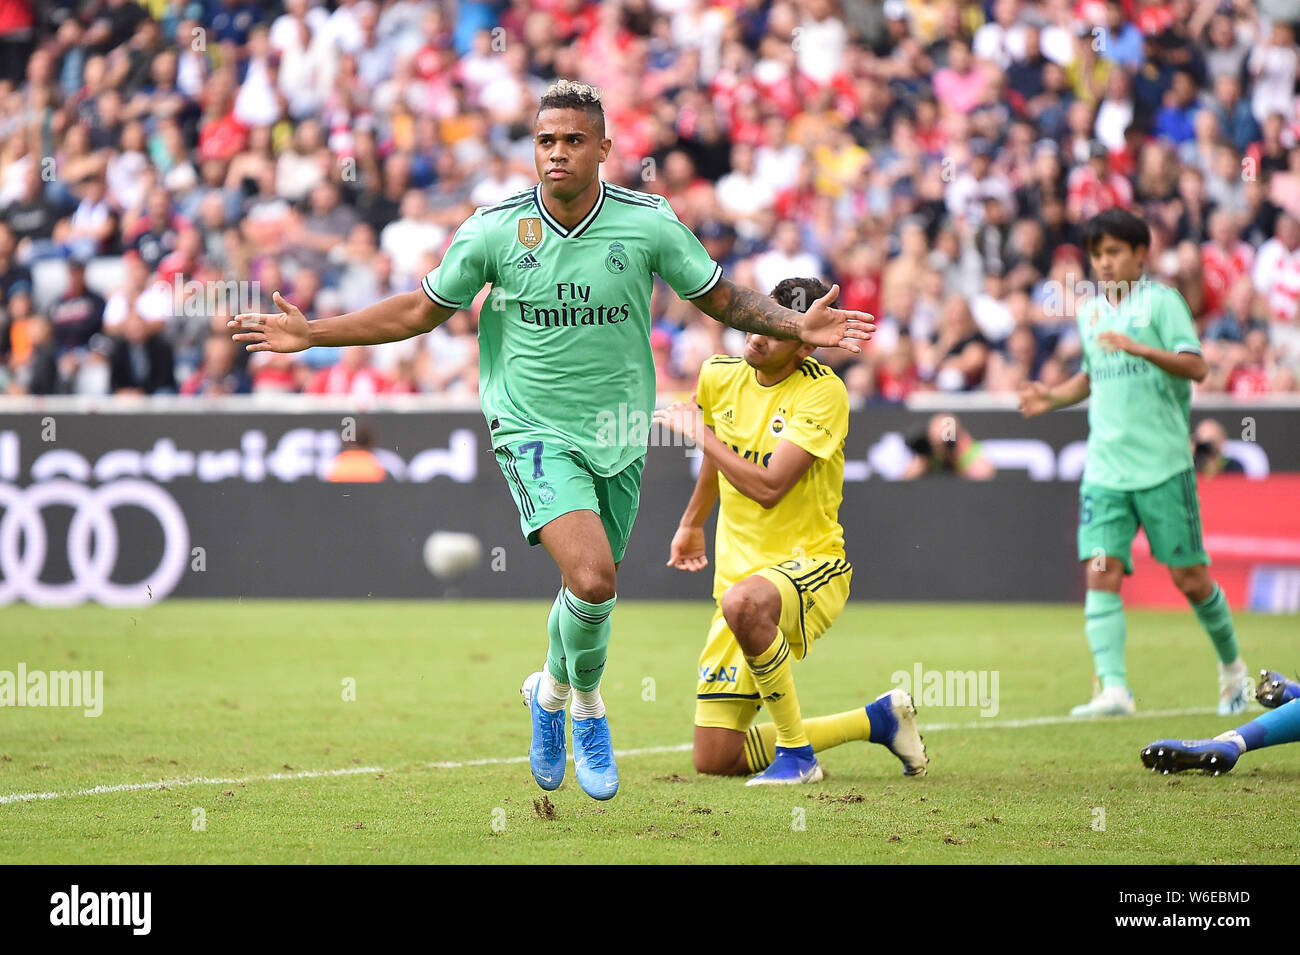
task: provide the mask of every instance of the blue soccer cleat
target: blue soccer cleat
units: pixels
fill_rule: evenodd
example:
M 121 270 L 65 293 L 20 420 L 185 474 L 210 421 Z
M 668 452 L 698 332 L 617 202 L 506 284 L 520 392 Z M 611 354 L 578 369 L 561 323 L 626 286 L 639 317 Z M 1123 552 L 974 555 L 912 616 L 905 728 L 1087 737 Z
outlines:
M 775 747 L 775 757 L 767 769 L 747 780 L 746 786 L 769 785 L 794 785 L 819 782 L 824 778 L 823 772 L 815 756 L 812 745 L 797 748 Z
M 1217 739 L 1181 740 L 1167 739 L 1154 742 L 1143 749 L 1140 754 L 1143 765 L 1152 770 L 1167 774 L 1192 769 L 1197 769 L 1215 776 L 1228 772 L 1234 767 L 1241 754 L 1237 745 L 1231 741 Z
M 575 768 L 579 783 L 584 791 L 593 798 L 601 801 L 611 799 L 618 791 L 619 779 L 606 716 L 585 720 L 573 719 L 573 733 Z
M 567 757 L 565 738 L 565 709 L 553 713 L 540 707 L 536 698 L 542 675 L 540 671 L 529 675 L 520 691 L 525 704 L 530 709 L 532 721 L 532 737 L 529 754 L 530 767 L 536 782 L 544 790 L 553 791 L 561 785 L 565 772 Z
M 1265 708 L 1276 708 L 1295 699 L 1300 699 L 1300 683 L 1288 680 L 1281 672 L 1262 670 L 1255 692 L 1256 700 Z

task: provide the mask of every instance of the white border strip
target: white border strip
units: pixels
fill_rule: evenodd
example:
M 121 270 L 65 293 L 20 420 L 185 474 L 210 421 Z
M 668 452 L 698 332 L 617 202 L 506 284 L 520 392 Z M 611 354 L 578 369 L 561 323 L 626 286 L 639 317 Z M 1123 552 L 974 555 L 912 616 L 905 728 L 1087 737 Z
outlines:
M 86 789 L 0 795 L 0 805 L 117 793 L 157 790 L 206 785 L 240 785 L 257 782 L 282 781 L 396 772 L 378 767 L 350 767 L 341 769 L 276 773 L 238 777 L 196 777 L 148 782 L 101 785 Z M 1091 720 L 1059 715 L 1011 720 L 986 719 L 963 722 L 935 723 L 918 726 L 924 732 L 993 729 L 1013 729 L 1070 724 L 1093 725 L 1099 722 L 1119 724 L 1121 720 Z M 527 755 L 464 761 L 440 761 L 421 764 L 425 768 L 450 770 L 493 765 L 507 765 L 527 763 Z M 1183 716 L 1212 715 L 1216 713 L 1215 708 L 1201 707 L 1141 712 L 1127 719 L 1150 719 Z M 617 758 L 690 751 L 693 743 L 614 751 Z

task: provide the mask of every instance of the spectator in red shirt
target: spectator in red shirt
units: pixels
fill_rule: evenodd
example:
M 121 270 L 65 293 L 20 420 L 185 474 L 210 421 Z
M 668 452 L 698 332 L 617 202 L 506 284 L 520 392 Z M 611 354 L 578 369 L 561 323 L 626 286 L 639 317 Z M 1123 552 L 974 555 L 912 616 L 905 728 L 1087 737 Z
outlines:
M 1118 207 L 1128 209 L 1133 203 L 1133 189 L 1128 180 L 1110 169 L 1109 154 L 1104 144 L 1094 140 L 1089 146 L 1089 158 L 1087 162 L 1076 167 L 1071 173 L 1068 180 L 1068 206 L 1070 217 L 1077 222 L 1084 221 L 1109 208 Z
M 339 362 L 332 366 L 318 370 L 312 377 L 306 390 L 311 394 L 341 395 L 355 397 L 367 397 L 389 392 L 389 383 L 382 374 L 370 366 L 370 352 L 368 346 L 350 346 L 343 349 Z
M 249 131 L 233 114 L 234 95 L 231 72 L 219 69 L 211 78 L 203 119 L 200 124 L 197 155 L 200 161 L 215 159 L 228 162 L 246 148 Z
M 1224 304 L 1228 292 L 1241 277 L 1249 276 L 1254 260 L 1254 249 L 1239 239 L 1239 230 L 1233 214 L 1223 210 L 1217 210 L 1211 214 L 1209 221 L 1210 240 L 1201 246 L 1205 295 L 1205 311 L 1212 318 L 1218 315 Z

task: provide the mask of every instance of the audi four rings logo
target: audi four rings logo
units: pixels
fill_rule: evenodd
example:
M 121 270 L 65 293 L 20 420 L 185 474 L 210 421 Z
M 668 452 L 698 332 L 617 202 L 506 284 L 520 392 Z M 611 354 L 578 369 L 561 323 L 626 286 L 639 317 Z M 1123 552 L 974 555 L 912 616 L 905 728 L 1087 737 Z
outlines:
M 24 488 L 0 482 L 0 606 L 19 600 L 43 607 L 72 606 L 91 600 L 113 607 L 136 606 L 165 597 L 175 588 L 185 570 L 189 553 L 189 532 L 185 517 L 176 501 L 160 486 L 137 479 L 120 479 L 93 488 L 65 479 L 53 479 Z M 111 579 L 119 557 L 119 537 L 113 510 L 130 505 L 149 512 L 163 529 L 164 549 L 157 567 L 141 581 L 118 584 Z M 39 580 L 50 545 L 43 511 L 52 506 L 69 506 L 74 512 L 67 532 L 67 555 L 73 578 L 62 583 L 47 583 Z

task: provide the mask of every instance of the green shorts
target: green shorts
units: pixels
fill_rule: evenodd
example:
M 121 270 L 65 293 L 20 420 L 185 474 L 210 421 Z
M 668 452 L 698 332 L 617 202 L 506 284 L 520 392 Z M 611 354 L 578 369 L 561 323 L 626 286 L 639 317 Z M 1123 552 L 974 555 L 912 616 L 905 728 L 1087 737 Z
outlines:
M 559 516 L 577 510 L 591 510 L 599 515 L 604 526 L 615 563 L 623 558 L 638 509 L 644 455 L 610 478 L 593 473 L 580 455 L 570 449 L 541 440 L 518 440 L 494 449 L 497 460 L 505 476 L 520 515 L 521 529 L 530 545 L 538 544 L 540 529 Z
M 1132 573 L 1131 544 L 1139 526 L 1145 529 L 1152 554 L 1159 562 L 1171 567 L 1207 565 L 1211 562 L 1203 546 L 1196 481 L 1193 470 L 1189 469 L 1153 487 L 1134 491 L 1114 490 L 1087 483 L 1081 483 L 1078 532 L 1078 557 L 1081 562 L 1103 555 L 1120 559 L 1127 575 Z

